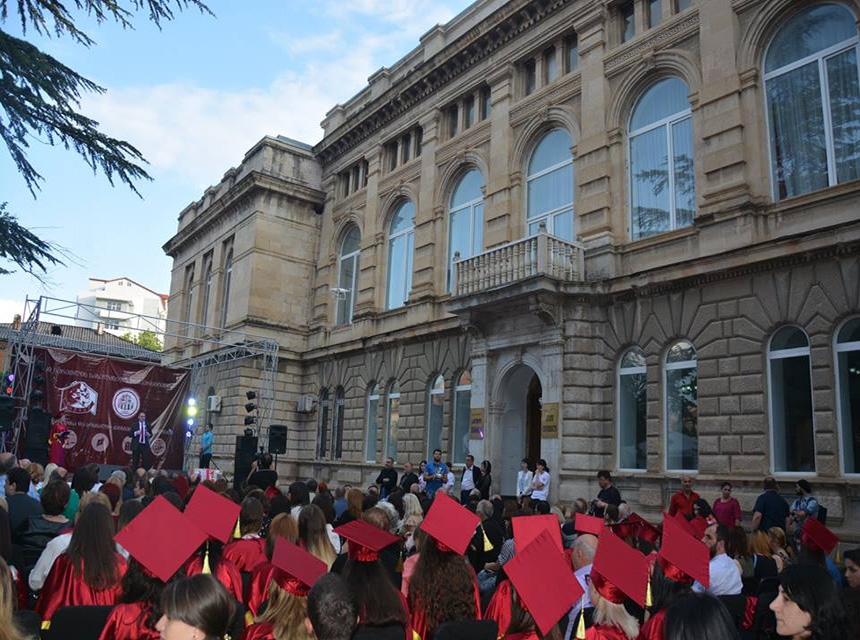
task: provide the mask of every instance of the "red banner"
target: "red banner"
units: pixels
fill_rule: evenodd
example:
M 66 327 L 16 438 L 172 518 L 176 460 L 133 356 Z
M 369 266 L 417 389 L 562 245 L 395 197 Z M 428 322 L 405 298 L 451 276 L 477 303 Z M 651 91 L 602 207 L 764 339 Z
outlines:
M 48 411 L 52 414 L 63 410 L 70 433 L 65 443 L 67 468 L 73 469 L 89 463 L 131 465 L 131 432 L 137 427 L 137 416 L 142 411 L 146 412 L 147 423 L 152 430 L 150 459 L 152 468 L 182 469 L 185 438 L 185 428 L 182 411 L 189 383 L 189 371 L 49 349 L 37 351 L 35 359 L 45 361 L 45 393 Z

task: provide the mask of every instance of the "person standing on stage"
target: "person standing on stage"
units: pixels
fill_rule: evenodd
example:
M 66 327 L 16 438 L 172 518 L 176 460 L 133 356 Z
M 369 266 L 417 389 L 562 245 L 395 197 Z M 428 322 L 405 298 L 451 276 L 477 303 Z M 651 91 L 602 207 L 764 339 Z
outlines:
M 68 435 L 68 428 L 65 422 L 65 415 L 61 412 L 59 412 L 52 417 L 51 428 L 48 438 L 49 458 L 49 462 L 61 467 L 65 466 L 65 450 L 63 446 Z
M 131 442 L 132 454 L 132 467 L 136 470 L 140 465 L 147 470 L 149 467 L 149 458 L 150 440 L 152 433 L 151 429 L 146 421 L 146 415 L 143 411 L 139 414 L 137 423 L 133 430 Z
M 214 437 L 212 432 L 213 426 L 211 423 L 207 423 L 204 427 L 204 431 L 202 435 L 201 442 L 200 467 L 204 469 L 209 468 L 210 463 L 212 456 L 212 449 Z

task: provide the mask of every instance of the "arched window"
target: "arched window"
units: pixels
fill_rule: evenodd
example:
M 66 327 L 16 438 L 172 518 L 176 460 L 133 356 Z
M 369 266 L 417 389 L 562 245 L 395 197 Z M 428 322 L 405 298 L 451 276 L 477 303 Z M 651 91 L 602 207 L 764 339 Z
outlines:
M 194 292 L 193 288 L 194 276 L 194 267 L 192 264 L 188 269 L 186 284 L 186 292 L 184 320 L 187 324 L 193 322 L 193 306 Z M 189 324 L 184 325 L 184 335 L 188 336 L 192 334 Z
M 538 233 L 540 223 L 545 223 L 548 233 L 570 241 L 574 241 L 574 187 L 573 160 L 571 154 L 572 141 L 567 132 L 561 129 L 556 129 L 546 134 L 540 141 L 532 154 L 528 164 L 527 189 L 527 223 L 529 236 Z
M 427 447 L 428 451 L 427 458 L 428 460 L 432 459 L 432 451 L 437 448 L 442 449 L 442 439 L 444 412 L 444 399 L 445 387 L 444 380 L 442 375 L 438 375 L 433 381 L 429 388 L 428 395 L 427 442 Z
M 468 258 L 483 252 L 483 195 L 482 191 L 483 179 L 482 174 L 476 169 L 472 169 L 462 176 L 457 185 L 450 200 L 449 215 L 449 231 L 448 288 L 450 290 L 452 279 L 454 257 L 459 251 L 459 259 Z
M 698 467 L 697 398 L 697 354 L 692 344 L 687 340 L 674 343 L 667 352 L 665 367 L 665 380 L 666 398 L 665 402 L 666 426 L 666 470 L 681 471 L 696 471 Z
M 208 309 L 211 296 L 212 280 L 212 258 L 211 256 L 206 260 L 204 274 L 204 284 L 202 306 L 202 311 L 201 324 L 205 327 L 208 321 Z
M 809 342 L 804 332 L 797 327 L 787 326 L 776 332 L 771 341 L 768 353 L 768 371 L 770 394 L 771 458 L 774 472 L 813 472 L 815 468 L 811 368 Z
M 378 387 L 375 383 L 370 385 L 367 397 L 366 430 L 365 458 L 367 462 L 375 462 L 377 458 L 378 417 L 380 397 Z
M 221 328 L 225 327 L 227 322 L 227 318 L 231 283 L 233 266 L 233 252 L 231 248 L 226 255 L 224 263 L 224 271 L 223 290 L 220 323 Z
M 774 194 L 775 199 L 787 198 L 820 189 L 860 177 L 860 80 L 858 76 L 858 36 L 855 17 L 844 7 L 834 4 L 819 4 L 799 12 L 783 26 L 770 43 L 765 60 L 764 73 Z
M 391 221 L 388 237 L 388 253 L 389 251 L 387 294 L 386 308 L 393 309 L 402 306 L 407 301 L 412 282 L 414 242 L 414 223 L 415 207 L 408 199 L 400 204 Z
M 635 240 L 692 225 L 695 211 L 695 189 L 691 111 L 688 98 L 689 90 L 686 84 L 678 78 L 666 78 L 653 85 L 639 100 L 633 112 L 629 126 L 631 202 L 631 237 Z
M 389 387 L 387 401 L 386 424 L 385 451 L 385 456 L 397 461 L 397 448 L 398 428 L 400 417 L 400 391 L 398 383 L 394 380 Z
M 634 347 L 624 354 L 619 363 L 617 385 L 618 454 L 618 467 L 622 469 L 641 470 L 646 469 L 647 437 L 646 420 L 647 416 L 646 391 L 646 365 L 644 355 L 640 349 Z
M 319 392 L 319 411 L 316 456 L 319 459 L 325 458 L 327 446 L 328 415 L 329 413 L 329 394 L 328 389 L 324 388 Z
M 467 370 L 461 373 L 455 387 L 454 410 L 454 426 L 451 446 L 454 464 L 465 464 L 465 456 L 469 454 L 471 393 L 471 372 Z
M 354 224 L 348 231 L 342 241 L 338 264 L 338 272 L 336 320 L 337 325 L 351 324 L 357 296 L 361 234 L 359 230 Z
M 860 474 L 860 318 L 853 318 L 844 324 L 838 333 L 836 341 L 837 385 L 837 413 L 840 435 L 843 472 L 847 474 Z
M 331 460 L 339 460 L 342 456 L 343 437 L 345 404 L 345 393 L 343 387 L 338 386 L 336 390 L 335 399 L 333 430 L 331 448 Z

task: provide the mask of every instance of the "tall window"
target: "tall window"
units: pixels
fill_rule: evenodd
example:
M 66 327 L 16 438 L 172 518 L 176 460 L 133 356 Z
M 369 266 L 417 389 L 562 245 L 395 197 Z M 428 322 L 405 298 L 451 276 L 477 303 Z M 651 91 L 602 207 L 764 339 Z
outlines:
M 377 458 L 378 411 L 380 398 L 378 385 L 372 384 L 369 389 L 367 399 L 365 460 L 369 462 L 375 462 Z
M 360 232 L 357 227 L 352 225 L 344 237 L 341 247 L 338 264 L 338 275 L 336 321 L 337 325 L 351 324 L 356 301 L 359 267 L 360 245 Z
M 790 326 L 781 329 L 773 336 L 768 353 L 768 367 L 771 409 L 770 413 L 772 458 L 773 470 L 777 472 L 810 472 L 815 471 L 813 417 L 810 352 L 808 339 L 803 331 L 796 327 Z
M 574 34 L 565 39 L 564 43 L 565 49 L 565 57 L 566 65 L 565 72 L 568 73 L 577 69 L 579 61 L 578 50 L 578 40 L 576 35 Z
M 396 461 L 397 459 L 397 448 L 398 428 L 400 417 L 400 391 L 398 383 L 396 381 L 391 384 L 388 393 L 387 401 L 386 430 L 385 445 L 386 457 L 390 457 Z
M 678 78 L 667 78 L 656 83 L 640 99 L 632 115 L 630 125 L 630 172 L 632 217 L 631 235 L 634 240 L 692 225 L 695 208 L 695 189 L 692 134 L 692 121 L 687 85 Z
M 556 51 L 554 47 L 551 47 L 543 52 L 544 72 L 544 83 L 548 84 L 554 81 L 558 75 L 558 71 L 556 57 Z
M 401 202 L 391 221 L 388 238 L 388 248 L 389 256 L 388 267 L 387 308 L 392 309 L 402 306 L 407 301 L 412 282 L 414 243 L 414 223 L 415 207 L 409 200 Z
M 184 321 L 189 324 L 193 319 L 193 296 L 194 266 L 192 265 L 187 268 L 186 283 L 186 291 Z M 183 332 L 186 336 L 190 334 L 189 325 L 187 324 L 183 327 Z
M 428 400 L 427 437 L 427 460 L 431 459 L 433 450 L 437 448 L 442 449 L 442 438 L 443 426 L 445 385 L 442 375 L 438 375 L 434 380 L 429 389 Z
M 319 397 L 319 413 L 317 439 L 316 457 L 320 459 L 325 457 L 327 446 L 328 415 L 329 413 L 329 394 L 328 389 L 323 388 L 320 392 Z
M 634 2 L 630 1 L 620 7 L 621 29 L 621 41 L 626 42 L 632 39 L 635 35 L 635 11 Z
M 624 354 L 619 364 L 617 386 L 618 452 L 618 467 L 624 469 L 646 469 L 647 438 L 646 431 L 646 365 L 644 355 L 639 349 L 631 349 Z
M 545 223 L 549 233 L 570 241 L 574 240 L 574 189 L 573 160 L 571 154 L 572 141 L 567 132 L 561 129 L 556 129 L 546 134 L 539 142 L 529 160 L 527 181 L 527 213 L 528 235 L 537 234 L 541 222 Z
M 341 459 L 342 455 L 345 404 L 345 395 L 343 387 L 338 386 L 336 390 L 335 395 L 335 401 L 333 427 L 331 450 L 331 460 L 337 460 Z
M 837 384 L 837 413 L 840 433 L 843 470 L 846 474 L 860 474 L 860 318 L 855 318 L 845 323 L 838 333 L 836 342 Z
M 833 4 L 820 4 L 800 12 L 787 22 L 770 44 L 765 63 L 765 79 L 774 197 L 779 200 L 860 178 L 860 78 L 858 74 L 858 37 L 855 18 L 846 8 Z
M 221 328 L 225 327 L 227 322 L 230 291 L 233 267 L 233 253 L 232 249 L 229 249 L 226 256 L 224 264 L 224 271 L 223 290 L 220 323 Z
M 524 82 L 525 94 L 528 95 L 532 94 L 536 88 L 536 64 L 534 58 L 526 62 L 524 66 Z
M 458 464 L 465 464 L 465 456 L 469 454 L 471 390 L 471 371 L 462 371 L 455 388 L 454 411 L 454 426 L 451 447 L 453 454 L 453 463 Z
M 204 274 L 204 284 L 202 304 L 202 313 L 201 324 L 205 327 L 208 321 L 208 308 L 210 303 L 212 283 L 213 279 L 212 274 L 212 258 L 211 255 L 206 259 Z
M 666 413 L 666 462 L 667 470 L 685 470 L 694 471 L 698 469 L 697 396 L 697 357 L 695 349 L 689 341 L 681 341 L 671 346 L 667 353 L 665 367 Z
M 482 189 L 483 181 L 482 174 L 476 169 L 472 169 L 461 178 L 453 192 L 450 203 L 448 277 L 448 287 L 450 291 L 454 256 L 458 251 L 461 260 L 479 254 L 483 249 L 483 214 L 484 210 Z
M 653 28 L 659 25 L 662 19 L 662 0 L 648 0 L 648 22 L 649 28 Z

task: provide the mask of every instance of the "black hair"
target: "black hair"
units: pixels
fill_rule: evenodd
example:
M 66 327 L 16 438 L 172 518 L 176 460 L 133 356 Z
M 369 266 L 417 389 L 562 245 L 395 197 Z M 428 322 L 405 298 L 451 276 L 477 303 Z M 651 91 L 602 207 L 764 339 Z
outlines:
M 716 527 L 715 533 L 717 542 L 722 541 L 727 546 L 729 542 L 730 536 L 729 528 L 719 522 L 715 525 L 711 525 Z
M 805 479 L 801 479 L 795 484 L 802 489 L 808 494 L 812 494 L 812 488 L 810 483 Z
M 486 474 L 490 474 L 492 470 L 492 465 L 490 461 L 488 460 L 483 460 L 481 464 L 482 466 L 486 465 Z
M 54 480 L 47 483 L 43 488 L 40 497 L 40 501 L 44 514 L 50 516 L 56 516 L 62 514 L 70 498 L 70 489 L 64 480 Z
M 706 593 L 692 593 L 678 599 L 667 609 L 664 625 L 664 640 L 737 640 L 740 635 L 728 611 L 723 603 L 715 597 Z
M 305 483 L 308 489 L 309 493 L 315 493 L 318 488 L 318 483 L 315 479 L 311 478 L 307 480 L 306 479 Z
M 330 497 L 324 494 L 316 495 L 311 503 L 319 507 L 322 511 L 326 521 L 329 524 L 334 524 L 336 517 L 335 511 L 333 506 L 333 502 Z
M 694 505 L 699 508 L 699 514 L 702 518 L 706 518 L 712 514 L 712 510 L 709 504 L 705 499 L 700 498 L 695 501 Z
M 16 493 L 27 493 L 31 482 L 31 478 L 27 470 L 20 467 L 11 468 L 7 473 L 7 484 L 15 484 L 16 489 Z
M 77 492 L 81 497 L 92 489 L 98 481 L 98 464 L 89 464 L 76 470 L 72 479 L 71 489 Z
M 120 531 L 132 521 L 139 513 L 143 511 L 144 506 L 140 500 L 128 500 L 123 502 L 120 508 L 117 523 L 117 530 Z
M 442 452 L 440 448 L 435 448 L 433 451 L 434 456 L 437 451 L 441 454 Z
M 204 632 L 206 640 L 221 640 L 229 630 L 235 611 L 234 600 L 214 576 L 207 574 L 199 574 L 175 581 L 166 586 L 162 594 L 161 603 L 162 611 L 167 618 L 178 620 Z
M 259 465 L 260 469 L 270 469 L 273 463 L 273 455 L 269 453 L 265 453 L 260 456 Z
M 362 625 L 380 627 L 397 624 L 407 627 L 409 615 L 403 605 L 398 591 L 390 579 L 386 570 L 379 560 L 372 562 L 361 562 L 348 558 L 341 575 L 355 596 Z
M 521 460 L 521 463 L 526 463 L 527 466 L 531 471 L 532 467 L 532 463 L 530 459 L 526 457 Z
M 652 614 L 668 608 L 677 600 L 691 592 L 691 585 L 677 582 L 667 577 L 666 577 L 659 562 L 655 561 L 650 580 L 652 596 L 652 605 L 649 609 Z
M 535 508 L 535 512 L 540 515 L 549 515 L 551 508 L 549 502 L 542 500 L 538 500 Z
M 723 481 L 720 486 L 721 489 L 725 488 L 727 486 L 730 488 L 732 488 L 732 483 L 728 481 Z
M 92 501 L 79 514 L 66 552 L 77 575 L 83 576 L 85 582 L 92 590 L 103 590 L 113 587 L 119 580 L 121 576 L 119 557 L 113 540 L 114 524 L 110 510 L 101 503 Z
M 550 470 L 547 464 L 545 459 L 539 459 L 537 463 L 538 464 L 542 466 L 545 470 L 545 471 L 549 472 Z
M 294 506 L 303 506 L 310 503 L 308 487 L 304 482 L 296 481 L 289 485 L 288 492 L 291 504 Z
M 307 612 L 316 637 L 328 640 L 349 640 L 356 628 L 358 615 L 358 606 L 353 592 L 342 577 L 337 574 L 330 573 L 322 576 L 315 582 L 307 597 Z
M 788 565 L 779 576 L 779 583 L 785 597 L 811 616 L 811 623 L 808 629 L 811 633 L 810 640 L 848 640 L 846 615 L 839 597 L 839 590 L 826 568 L 812 564 Z
M 610 472 L 607 470 L 600 470 L 597 474 L 597 478 L 600 479 L 605 479 L 609 481 L 611 481 L 612 480 Z
M 856 564 L 860 566 L 860 547 L 855 549 L 847 550 L 843 553 L 843 558 L 850 560 Z
M 118 602 L 130 604 L 135 603 L 141 603 L 145 605 L 141 615 L 143 626 L 154 632 L 156 624 L 161 617 L 161 597 L 165 583 L 147 571 L 143 567 L 135 558 L 131 557 L 128 562 L 127 569 L 121 580 L 122 592 Z

